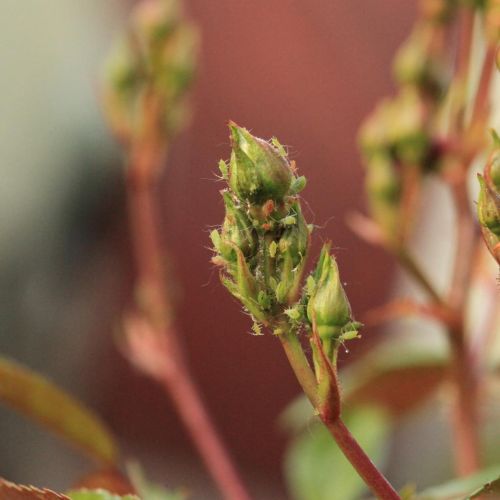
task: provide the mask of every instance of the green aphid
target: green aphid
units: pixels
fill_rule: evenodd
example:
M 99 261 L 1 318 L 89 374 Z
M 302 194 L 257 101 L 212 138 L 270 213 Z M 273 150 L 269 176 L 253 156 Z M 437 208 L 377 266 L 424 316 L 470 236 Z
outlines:
M 287 157 L 287 153 L 284 147 L 278 140 L 276 137 L 272 137 L 271 140 L 272 145 L 277 149 L 281 157 L 285 158 Z
M 301 317 L 302 315 L 298 307 L 293 307 L 289 308 L 284 311 L 287 316 L 292 320 L 294 321 L 298 321 Z
M 276 253 L 278 248 L 278 244 L 274 241 L 272 241 L 269 246 L 269 255 L 271 258 L 275 258 L 276 257 Z
M 298 222 L 297 221 L 296 217 L 292 215 L 289 215 L 285 217 L 279 222 L 285 226 L 289 226 L 294 225 Z
M 221 172 L 222 179 L 226 180 L 226 182 L 229 178 L 229 172 L 227 164 L 224 160 L 220 160 L 218 164 L 219 171 Z
M 263 335 L 261 327 L 259 323 L 255 322 L 253 322 L 252 327 L 252 331 L 253 335 L 257 336 L 261 336 Z
M 295 195 L 301 192 L 305 187 L 307 183 L 307 179 L 303 176 L 299 176 L 301 177 L 295 178 L 293 179 L 290 188 L 290 194 Z

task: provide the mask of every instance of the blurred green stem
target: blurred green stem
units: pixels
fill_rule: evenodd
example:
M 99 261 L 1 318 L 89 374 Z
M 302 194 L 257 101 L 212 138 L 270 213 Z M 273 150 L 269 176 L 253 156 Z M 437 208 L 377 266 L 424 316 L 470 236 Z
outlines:
M 421 287 L 427 293 L 434 303 L 441 306 L 445 305 L 444 300 L 436 289 L 434 285 L 427 276 L 413 256 L 410 253 L 403 245 L 391 249 L 392 252 L 396 257 L 400 264 L 408 273 Z

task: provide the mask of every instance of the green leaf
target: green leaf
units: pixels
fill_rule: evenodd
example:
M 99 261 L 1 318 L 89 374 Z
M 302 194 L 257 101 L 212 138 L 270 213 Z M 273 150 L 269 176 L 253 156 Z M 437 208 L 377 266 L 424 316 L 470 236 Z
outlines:
M 54 432 L 78 447 L 91 457 L 107 464 L 114 464 L 117 460 L 118 454 L 117 447 L 112 436 L 101 420 L 92 412 L 75 399 L 41 376 L 13 361 L 0 357 L 0 400 Z
M 355 498 L 365 490 L 365 485 L 339 449 L 326 428 L 322 424 L 316 423 L 294 439 L 287 453 L 285 464 L 285 473 L 293 498 L 300 500 L 347 500 Z M 360 408 L 345 415 L 345 423 L 374 462 L 380 465 L 384 459 L 389 427 L 389 423 L 384 412 L 373 408 Z
M 497 499 L 500 494 L 500 476 L 495 479 L 485 484 L 470 494 L 469 498 L 472 499 L 482 497 L 480 498 L 484 498 L 490 495 L 494 494 Z
M 493 493 L 497 499 L 500 492 L 500 466 L 495 466 L 468 477 L 453 480 L 442 485 L 430 488 L 418 494 L 415 500 L 466 500 L 476 498 L 480 495 L 484 495 L 484 498 L 488 498 L 489 493 Z
M 54 492 L 54 491 L 44 488 L 39 488 L 32 486 L 22 485 L 10 482 L 4 479 L 0 478 L 0 498 L 6 500 L 69 500 L 69 497 L 63 494 Z
M 92 490 L 82 489 L 80 490 L 74 490 L 67 492 L 67 496 L 72 500 L 140 500 L 136 495 L 128 495 L 122 496 L 114 494 L 102 489 Z
M 127 472 L 135 488 L 139 494 L 142 500 L 184 500 L 188 497 L 183 491 L 171 491 L 157 484 L 152 483 L 149 479 L 147 479 L 140 465 L 135 462 L 127 463 Z

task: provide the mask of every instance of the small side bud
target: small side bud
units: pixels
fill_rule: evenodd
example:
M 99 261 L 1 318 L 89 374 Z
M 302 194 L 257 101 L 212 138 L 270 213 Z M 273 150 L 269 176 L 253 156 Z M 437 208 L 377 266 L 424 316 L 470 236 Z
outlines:
M 481 225 L 487 228 L 497 236 L 500 236 L 500 211 L 498 207 L 500 200 L 500 196 L 495 193 L 487 184 L 482 176 L 478 174 L 478 178 L 480 183 L 480 192 L 478 202 L 478 218 Z
M 480 191 L 477 205 L 478 217 L 485 242 L 492 255 L 500 265 L 500 151 L 496 134 L 494 136 L 494 150 L 489 159 L 484 171 L 484 176 L 478 175 L 480 186 Z
M 342 329 L 347 325 L 352 322 L 351 308 L 344 290 L 340 281 L 338 268 L 334 257 L 329 254 L 329 245 L 324 245 L 318 264 L 313 274 L 315 282 L 315 286 L 312 294 L 309 298 L 307 306 L 307 315 L 310 322 L 316 325 L 319 336 L 324 340 L 339 337 L 342 333 Z

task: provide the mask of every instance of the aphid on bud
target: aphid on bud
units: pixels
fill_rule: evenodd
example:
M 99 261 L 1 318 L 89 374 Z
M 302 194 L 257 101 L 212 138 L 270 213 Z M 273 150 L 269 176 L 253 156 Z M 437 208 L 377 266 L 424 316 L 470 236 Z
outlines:
M 261 327 L 257 322 L 254 322 L 252 325 L 252 335 L 257 336 L 261 336 L 263 335 Z
M 278 151 L 281 157 L 285 158 L 287 157 L 287 153 L 284 147 L 278 140 L 276 137 L 272 137 L 271 139 L 271 143 Z
M 285 217 L 280 221 L 284 226 L 288 226 L 295 225 L 297 221 L 295 216 L 290 215 Z
M 301 313 L 298 307 L 291 307 L 293 308 L 289 308 L 284 311 L 287 316 L 292 320 L 294 321 L 298 321 L 301 317 Z
M 229 178 L 229 172 L 228 167 L 225 161 L 224 160 L 220 160 L 218 164 L 218 167 L 221 173 L 222 179 L 227 181 Z
M 273 240 L 269 246 L 269 254 L 271 258 L 275 258 L 278 247 L 277 243 L 274 241 Z

